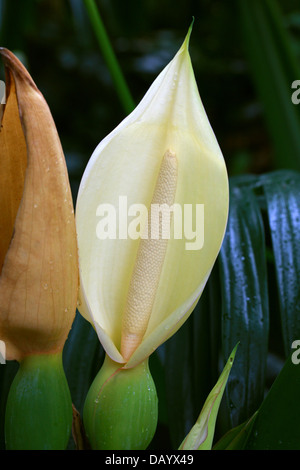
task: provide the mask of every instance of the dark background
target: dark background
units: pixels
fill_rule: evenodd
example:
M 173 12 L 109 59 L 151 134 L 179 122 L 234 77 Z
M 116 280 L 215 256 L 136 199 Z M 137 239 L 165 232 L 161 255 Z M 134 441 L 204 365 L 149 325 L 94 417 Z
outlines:
M 264 117 L 264 109 L 255 87 L 244 42 L 242 21 L 238 2 L 218 0 L 181 0 L 177 1 L 131 0 L 98 0 L 97 5 L 134 100 L 137 104 L 154 79 L 178 50 L 194 15 L 195 19 L 190 45 L 190 52 L 201 97 L 227 163 L 229 176 L 246 172 L 261 173 L 276 168 L 278 162 L 274 160 L 274 149 Z M 75 199 L 80 178 L 87 162 L 96 145 L 122 120 L 125 114 L 119 101 L 84 7 L 83 0 L 0 0 L 0 45 L 9 48 L 25 63 L 38 87 L 43 93 L 52 111 L 65 152 L 73 193 Z M 297 1 L 286 0 L 277 2 L 297 60 L 300 56 L 300 14 Z M 278 98 L 274 90 L 274 102 Z

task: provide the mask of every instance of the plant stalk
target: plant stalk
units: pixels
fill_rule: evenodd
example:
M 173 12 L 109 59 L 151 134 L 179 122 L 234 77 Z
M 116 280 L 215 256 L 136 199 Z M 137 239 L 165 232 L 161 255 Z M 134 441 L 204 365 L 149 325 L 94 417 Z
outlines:
M 129 114 L 135 107 L 133 99 L 129 90 L 111 44 L 98 9 L 95 0 L 84 0 L 85 7 L 90 20 L 99 45 L 105 61 L 109 70 L 121 103 L 126 114 Z

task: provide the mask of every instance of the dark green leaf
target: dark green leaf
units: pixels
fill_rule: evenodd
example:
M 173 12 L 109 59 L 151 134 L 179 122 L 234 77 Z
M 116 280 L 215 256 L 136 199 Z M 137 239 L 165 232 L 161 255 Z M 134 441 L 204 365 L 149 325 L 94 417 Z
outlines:
M 0 449 L 3 450 L 5 449 L 5 437 L 4 433 L 5 411 L 8 393 L 13 380 L 20 365 L 15 361 L 6 361 L 6 363 L 0 365 Z
M 300 375 L 299 354 L 295 351 L 297 363 L 292 362 L 293 355 L 288 358 L 282 370 L 270 390 L 259 410 L 244 449 L 257 450 L 300 450 L 300 428 L 299 424 L 300 408 L 299 395 L 300 397 Z
M 300 338 L 300 176 L 298 173 L 286 172 L 276 172 L 265 176 L 262 179 L 266 199 L 270 230 L 272 241 L 279 295 L 278 300 L 281 314 L 282 332 L 286 357 L 290 354 L 290 350 L 293 340 Z
M 256 414 L 247 421 L 248 422 L 243 423 L 227 432 L 215 445 L 212 450 L 240 450 L 244 448 L 246 442 L 252 428 Z
M 249 418 L 256 410 L 262 400 L 264 391 L 268 342 L 269 323 L 268 300 L 264 229 L 260 209 L 253 191 L 247 186 L 241 187 L 232 181 L 230 196 L 230 209 L 227 229 L 219 258 L 222 293 L 222 340 L 223 358 L 227 358 L 236 343 L 240 341 L 240 349 L 230 375 L 226 392 L 230 427 L 235 426 Z

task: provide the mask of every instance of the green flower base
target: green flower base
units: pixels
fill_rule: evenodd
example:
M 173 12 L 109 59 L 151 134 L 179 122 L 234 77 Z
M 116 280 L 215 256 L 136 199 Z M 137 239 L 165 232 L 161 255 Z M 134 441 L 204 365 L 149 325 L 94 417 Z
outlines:
M 5 423 L 5 437 L 7 450 L 64 450 L 68 443 L 72 426 L 72 402 L 68 385 L 63 368 L 61 353 L 51 355 L 39 355 L 27 357 L 20 363 L 20 367 L 14 379 L 9 392 L 6 408 Z
M 148 367 L 148 360 L 131 369 L 122 369 L 120 364 L 113 362 L 107 355 L 104 363 L 91 386 L 86 399 L 83 416 L 85 431 L 93 450 L 145 450 L 153 438 L 156 429 L 158 416 L 158 407 L 156 389 Z

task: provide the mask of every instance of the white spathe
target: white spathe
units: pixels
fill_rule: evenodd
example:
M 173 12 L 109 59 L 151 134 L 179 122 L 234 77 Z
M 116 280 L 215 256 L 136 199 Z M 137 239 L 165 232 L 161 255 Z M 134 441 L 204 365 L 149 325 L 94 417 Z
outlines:
M 159 75 L 135 110 L 97 146 L 85 170 L 79 190 L 76 209 L 76 220 L 79 252 L 80 284 L 79 312 L 93 324 L 101 342 L 108 355 L 116 362 L 126 363 L 125 367 L 133 367 L 147 357 L 163 342 L 176 332 L 192 311 L 202 292 L 220 249 L 226 227 L 228 212 L 228 179 L 224 159 L 200 99 L 188 51 L 190 30 L 184 42 L 174 58 Z M 140 240 L 124 239 L 111 239 L 101 240 L 97 237 L 96 228 L 100 218 L 95 215 L 100 204 L 111 204 L 118 209 L 119 196 L 126 196 L 128 205 L 140 203 L 149 208 L 164 154 L 169 150 L 175 153 L 177 161 L 176 204 L 204 204 L 204 244 L 200 250 L 186 250 L 186 239 L 177 240 L 171 237 L 168 243 L 151 313 L 143 339 L 127 362 L 121 353 L 122 319 Z

